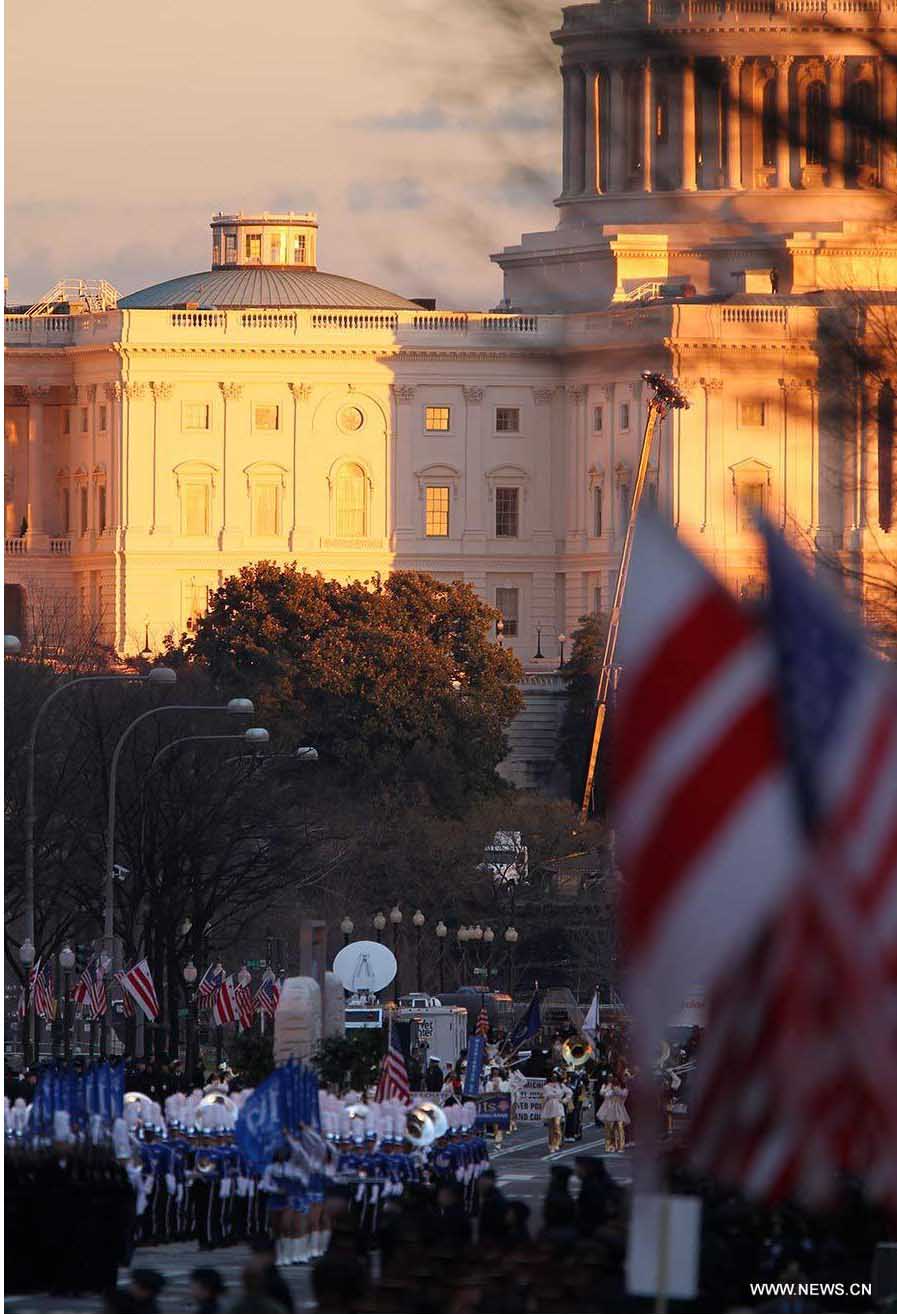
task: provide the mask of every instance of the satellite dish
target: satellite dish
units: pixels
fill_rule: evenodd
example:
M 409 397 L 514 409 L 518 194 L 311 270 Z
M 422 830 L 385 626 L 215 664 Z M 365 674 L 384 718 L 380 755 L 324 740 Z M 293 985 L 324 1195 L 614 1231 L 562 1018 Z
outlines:
M 353 994 L 363 992 L 378 993 L 391 983 L 396 976 L 397 968 L 396 958 L 389 948 L 381 943 L 368 941 L 358 941 L 345 946 L 334 958 L 333 970 L 340 980 L 345 990 Z

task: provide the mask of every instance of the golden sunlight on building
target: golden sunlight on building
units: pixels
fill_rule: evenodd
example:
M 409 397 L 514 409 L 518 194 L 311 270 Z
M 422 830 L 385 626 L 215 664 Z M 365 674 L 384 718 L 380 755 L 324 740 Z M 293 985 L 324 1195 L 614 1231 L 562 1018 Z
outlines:
M 743 598 L 763 594 L 763 571 L 749 516 L 756 506 L 853 581 L 897 564 L 895 357 L 887 358 L 897 283 L 897 71 L 881 54 L 895 40 L 895 0 L 848 6 L 838 34 L 775 2 L 759 37 L 742 21 L 753 0 L 631 0 L 569 6 L 558 32 L 564 92 L 563 187 L 556 230 L 529 235 L 494 257 L 505 273 L 505 300 L 497 311 L 444 310 L 317 268 L 315 214 L 215 215 L 210 268 L 117 299 L 106 285 L 59 286 L 41 304 L 6 314 L 6 628 L 22 630 L 33 597 L 63 598 L 119 652 L 130 654 L 189 628 L 222 578 L 263 557 L 347 579 L 403 567 L 468 581 L 504 614 L 504 639 L 529 669 L 535 733 L 521 778 L 536 777 L 554 732 L 553 678 L 561 635 L 609 601 L 646 411 L 643 369 L 678 376 L 693 405 L 665 420 L 649 472 L 648 496 Z M 879 131 L 845 127 L 842 107 L 866 108 Z M 862 346 L 875 367 L 856 369 Z

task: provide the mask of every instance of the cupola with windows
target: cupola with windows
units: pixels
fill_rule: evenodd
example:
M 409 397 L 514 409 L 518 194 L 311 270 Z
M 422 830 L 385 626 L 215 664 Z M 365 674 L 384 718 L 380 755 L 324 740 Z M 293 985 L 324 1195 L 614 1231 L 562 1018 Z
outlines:
M 292 213 L 233 214 L 227 215 L 220 212 L 211 219 L 212 239 L 212 270 L 249 267 L 316 269 L 317 214 L 311 212 L 300 214 Z

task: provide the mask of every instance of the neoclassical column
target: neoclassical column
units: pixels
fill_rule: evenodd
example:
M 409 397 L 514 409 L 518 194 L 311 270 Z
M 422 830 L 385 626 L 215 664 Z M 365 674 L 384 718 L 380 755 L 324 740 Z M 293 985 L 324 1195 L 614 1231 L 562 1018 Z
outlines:
M 299 476 L 299 438 L 300 432 L 308 434 L 307 426 L 302 422 L 306 419 L 308 405 L 312 392 L 311 385 L 299 382 L 290 382 L 288 386 L 293 399 L 292 467 L 291 474 L 291 500 L 292 504 L 290 529 L 288 535 L 288 546 L 291 551 L 296 551 L 298 546 L 300 516 L 299 501 L 299 491 L 301 484 Z
M 233 404 L 239 401 L 242 395 L 242 385 L 230 382 L 220 382 L 219 385 L 224 403 L 222 450 L 222 472 L 221 476 L 222 492 L 221 525 L 218 544 L 221 549 L 234 545 L 228 541 L 234 536 L 235 508 L 231 505 L 232 489 L 239 487 L 239 480 L 230 480 L 228 467 L 230 456 L 228 448 L 229 428 L 234 423 Z
M 580 528 L 579 519 L 579 486 L 584 476 L 584 465 L 581 426 L 580 422 L 587 390 L 581 385 L 565 385 L 566 405 L 566 470 L 567 474 L 566 501 L 566 516 L 565 537 L 569 539 L 574 538 Z
M 892 192 L 897 190 L 897 68 L 893 59 L 885 58 L 879 61 L 881 70 L 882 90 L 882 186 Z
M 586 173 L 585 140 L 586 101 L 585 92 L 585 70 L 579 66 L 570 70 L 570 114 L 569 118 L 570 138 L 569 166 L 570 170 L 570 194 L 577 195 L 584 191 Z
M 860 526 L 875 533 L 879 530 L 879 473 L 878 464 L 879 414 L 881 383 L 875 376 L 864 380 L 863 391 L 862 441 L 860 476 L 861 513 Z
M 646 57 L 642 66 L 642 191 L 648 193 L 652 192 L 653 186 L 654 107 L 652 62 L 650 57 Z
M 45 546 L 40 540 L 47 536 L 47 514 L 45 502 L 49 471 L 49 462 L 46 444 L 46 405 L 50 396 L 50 386 L 34 385 L 26 388 L 25 393 L 28 407 L 27 420 L 27 484 L 28 492 L 27 517 L 29 542 L 35 547 Z
M 697 191 L 696 122 L 696 89 L 694 57 L 686 56 L 682 63 L 681 139 L 682 161 L 680 191 Z
M 591 66 L 585 69 L 585 143 L 584 150 L 585 170 L 583 190 L 585 194 L 597 194 L 601 192 L 601 161 L 602 143 L 601 136 L 603 128 L 600 109 L 601 75 L 599 68 Z
M 119 382 L 105 383 L 104 392 L 109 411 L 107 430 L 109 446 L 109 495 L 108 510 L 109 524 L 113 531 L 115 549 L 120 548 L 119 535 L 122 525 L 122 491 L 121 482 L 123 477 L 121 455 L 121 409 L 122 387 Z
M 609 176 L 608 191 L 617 193 L 625 190 L 626 180 L 625 174 L 626 162 L 626 114 L 625 69 L 622 64 L 616 63 L 611 66 L 610 75 L 610 93 Z
M 742 56 L 731 56 L 724 59 L 727 76 L 727 111 L 726 132 L 727 154 L 727 177 L 726 184 L 729 189 L 743 190 L 742 173 L 742 130 L 741 107 L 741 76 L 744 60 Z
M 567 196 L 570 191 L 571 167 L 570 168 L 571 132 L 571 69 L 562 66 L 561 70 L 563 102 L 562 119 L 562 193 Z
M 132 479 L 131 458 L 131 429 L 134 405 L 145 397 L 146 386 L 143 382 L 128 382 L 122 383 L 122 392 L 124 400 L 122 415 L 122 471 L 121 475 L 122 497 L 122 528 L 127 531 L 134 525 L 134 509 L 131 496 Z
M 800 409 L 802 404 L 801 397 L 806 385 L 804 380 L 795 378 L 780 378 L 778 382 L 781 391 L 780 468 L 779 482 L 781 487 L 779 524 L 782 529 L 786 528 L 789 509 L 791 462 L 792 448 L 794 444 L 795 431 L 799 431 Z
M 777 120 L 776 171 L 776 185 L 778 189 L 791 189 L 790 94 L 790 70 L 794 60 L 794 56 L 788 55 L 775 58 L 776 80 L 776 116 Z
M 484 397 L 484 388 L 475 386 L 464 386 L 463 393 L 465 404 L 465 522 L 463 538 L 485 542 L 487 532 L 483 499 L 483 485 L 486 466 L 484 459 L 483 428 L 484 420 L 482 404 Z
M 723 387 L 723 379 L 702 377 L 699 381 L 704 393 L 705 412 L 704 421 L 703 486 L 703 504 L 701 533 L 711 533 L 713 514 L 711 499 L 712 478 L 711 459 L 711 447 L 712 437 L 722 431 L 721 418 L 718 414 L 711 424 L 711 399 L 721 394 Z
M 554 387 L 533 387 L 532 393 L 535 406 L 536 434 L 537 442 L 534 474 L 535 482 L 532 536 L 535 541 L 554 542 L 552 497 L 554 483 L 553 474 L 554 446 L 552 428 L 552 405 L 556 390 Z
M 158 506 L 158 472 L 159 468 L 158 451 L 158 441 L 159 403 L 170 399 L 173 393 L 173 387 L 171 383 L 154 381 L 149 384 L 153 400 L 152 443 L 151 496 L 151 505 L 149 533 L 157 532 Z
M 835 187 L 843 187 L 845 180 L 844 170 L 846 133 L 844 115 L 845 55 L 836 55 L 827 59 L 829 99 L 829 185 Z

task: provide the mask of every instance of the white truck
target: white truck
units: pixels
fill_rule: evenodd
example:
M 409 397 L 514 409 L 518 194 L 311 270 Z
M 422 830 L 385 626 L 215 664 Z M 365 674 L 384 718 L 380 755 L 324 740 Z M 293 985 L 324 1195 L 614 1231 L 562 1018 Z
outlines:
M 454 1063 L 467 1047 L 467 1011 L 462 1007 L 442 1004 L 438 998 L 416 994 L 400 998 L 398 1006 L 393 1013 L 394 1021 L 410 1024 L 410 1049 L 421 1048 L 425 1062 L 432 1056 L 438 1058 L 442 1064 Z

